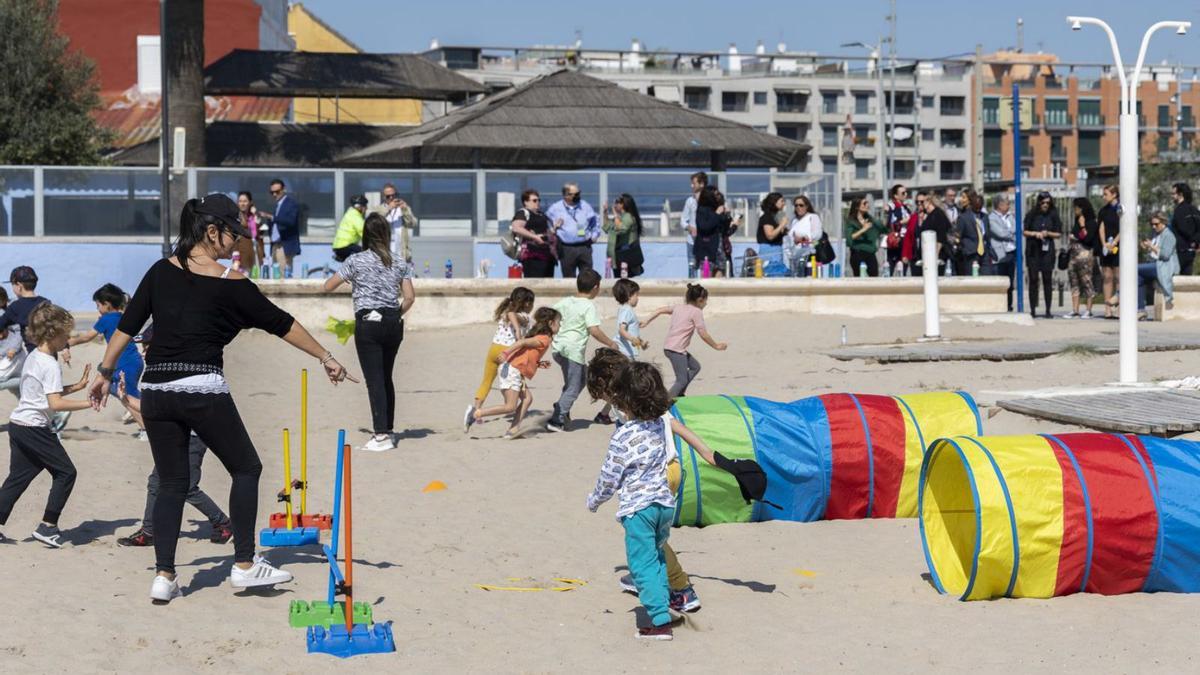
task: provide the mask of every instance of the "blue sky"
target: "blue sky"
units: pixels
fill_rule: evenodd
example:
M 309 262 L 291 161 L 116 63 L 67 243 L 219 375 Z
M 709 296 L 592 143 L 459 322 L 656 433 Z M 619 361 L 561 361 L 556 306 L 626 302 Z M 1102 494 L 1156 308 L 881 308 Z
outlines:
M 696 0 L 689 2 L 650 0 L 616 0 L 574 2 L 527 0 L 516 2 L 465 0 L 304 0 L 303 5 L 369 52 L 407 52 L 424 50 L 435 37 L 442 43 L 497 46 L 562 45 L 573 43 L 576 30 L 582 31 L 585 48 L 620 48 L 639 38 L 645 47 L 679 50 L 723 50 L 733 41 L 744 54 L 761 38 L 769 48 L 782 39 L 791 50 L 850 53 L 837 45 L 854 41 L 873 42 L 886 31 L 887 0 L 773 0 Z M 1184 38 L 1164 29 L 1153 38 L 1147 60 L 1153 64 L 1163 60 L 1200 65 L 1200 3 L 1196 0 L 1011 0 L 1003 2 L 946 2 L 898 0 L 898 45 L 901 56 L 935 57 L 973 51 L 977 41 L 988 51 L 1016 45 L 1016 18 L 1024 18 L 1025 50 L 1053 52 L 1069 62 L 1111 62 L 1110 49 L 1102 31 L 1093 27 L 1074 34 L 1063 18 L 1069 14 L 1086 14 L 1104 19 L 1114 27 L 1125 61 L 1134 62 L 1142 34 L 1154 20 L 1192 20 L 1197 26 Z

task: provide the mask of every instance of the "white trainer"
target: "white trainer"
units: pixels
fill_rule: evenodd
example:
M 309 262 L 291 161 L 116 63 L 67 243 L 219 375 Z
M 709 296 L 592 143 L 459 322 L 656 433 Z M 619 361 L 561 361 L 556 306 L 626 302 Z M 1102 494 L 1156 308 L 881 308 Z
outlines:
M 382 452 L 395 449 L 396 445 L 394 441 L 390 435 L 384 435 L 382 436 L 374 436 L 365 444 L 360 449 L 364 451 L 377 452 Z
M 177 579 L 170 579 L 164 576 L 156 574 L 150 592 L 150 596 L 153 601 L 160 603 L 168 603 L 172 600 L 182 596 Z
M 273 585 L 292 581 L 293 575 L 288 572 L 274 567 L 263 556 L 255 556 L 252 567 L 244 570 L 235 565 L 231 568 L 230 583 L 236 588 L 243 588 Z

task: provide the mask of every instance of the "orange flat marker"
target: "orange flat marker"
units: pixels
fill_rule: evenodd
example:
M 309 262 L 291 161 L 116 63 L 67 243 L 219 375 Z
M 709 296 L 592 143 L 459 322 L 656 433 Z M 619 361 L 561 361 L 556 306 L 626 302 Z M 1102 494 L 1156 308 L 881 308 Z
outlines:
M 447 486 L 444 482 L 435 480 L 427 484 L 422 490 L 423 493 L 428 493 L 446 490 Z

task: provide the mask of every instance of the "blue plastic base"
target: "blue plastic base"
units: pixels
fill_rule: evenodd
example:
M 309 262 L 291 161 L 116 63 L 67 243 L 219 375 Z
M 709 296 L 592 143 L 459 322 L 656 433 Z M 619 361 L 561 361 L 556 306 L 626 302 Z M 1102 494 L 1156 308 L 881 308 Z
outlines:
M 299 546 L 319 544 L 320 538 L 320 529 L 313 527 L 303 528 L 267 528 L 260 531 L 259 544 L 266 547 L 276 547 Z
M 306 639 L 308 653 L 323 653 L 343 658 L 364 654 L 385 653 L 395 652 L 395 646 L 390 622 L 382 624 L 356 624 L 349 635 L 344 624 L 338 624 L 326 629 L 320 626 L 308 627 Z

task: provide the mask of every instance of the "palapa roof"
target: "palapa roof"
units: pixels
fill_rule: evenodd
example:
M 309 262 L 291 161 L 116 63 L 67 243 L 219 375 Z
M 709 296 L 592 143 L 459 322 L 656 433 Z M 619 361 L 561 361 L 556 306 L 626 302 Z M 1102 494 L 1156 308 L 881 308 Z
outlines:
M 462 100 L 472 95 L 487 92 L 481 84 L 418 55 L 235 50 L 205 68 L 204 93 L 218 95 L 243 95 L 273 97 L 403 98 L 427 100 Z
M 711 166 L 715 167 L 784 167 L 797 164 L 811 146 L 762 132 L 748 126 L 706 115 L 574 71 L 560 70 L 490 96 L 361 150 L 347 152 L 338 159 L 341 165 L 366 165 L 534 169 L 538 168 L 653 167 Z

